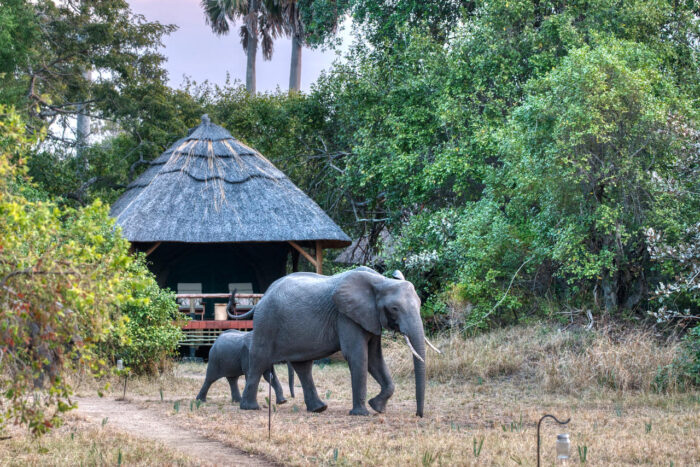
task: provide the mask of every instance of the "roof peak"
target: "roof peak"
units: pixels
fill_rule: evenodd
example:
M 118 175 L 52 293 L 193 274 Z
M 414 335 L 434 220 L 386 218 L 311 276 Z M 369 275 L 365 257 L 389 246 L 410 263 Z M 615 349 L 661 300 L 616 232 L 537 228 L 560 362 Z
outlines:
M 201 120 L 202 124 L 211 124 L 211 121 L 209 116 L 206 113 L 201 116 Z

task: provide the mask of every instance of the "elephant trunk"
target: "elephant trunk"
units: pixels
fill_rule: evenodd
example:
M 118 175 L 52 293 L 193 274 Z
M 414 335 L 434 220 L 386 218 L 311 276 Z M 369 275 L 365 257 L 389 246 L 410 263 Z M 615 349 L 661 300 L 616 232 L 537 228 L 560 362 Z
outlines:
M 417 411 L 416 413 L 419 417 L 423 417 L 425 389 L 425 359 L 426 355 L 424 335 L 421 322 L 417 330 L 415 330 L 406 334 L 411 345 L 420 358 L 413 354 L 414 370 L 415 376 L 416 398 Z

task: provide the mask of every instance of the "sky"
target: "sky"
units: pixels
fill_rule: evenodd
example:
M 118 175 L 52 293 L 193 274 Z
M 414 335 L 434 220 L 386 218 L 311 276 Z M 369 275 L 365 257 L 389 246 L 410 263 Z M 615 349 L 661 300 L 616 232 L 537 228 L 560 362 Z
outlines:
M 226 36 L 217 36 L 205 22 L 204 14 L 199 0 L 129 0 L 132 11 L 145 16 L 147 20 L 156 21 L 165 24 L 175 24 L 179 29 L 164 38 L 164 48 L 160 52 L 168 58 L 165 66 L 169 75 L 170 86 L 178 88 L 183 81 L 184 74 L 198 82 L 206 80 L 216 84 L 224 84 L 228 72 L 231 79 L 245 83 L 246 57 L 238 35 L 239 24 Z M 257 92 L 273 91 L 278 87 L 283 90 L 288 90 L 291 49 L 291 39 L 281 38 L 275 41 L 272 61 L 264 61 L 258 50 L 257 67 Z M 336 58 L 336 52 L 315 50 L 304 48 L 302 52 L 302 71 L 301 86 L 303 91 L 308 91 L 321 72 L 329 67 Z M 349 42 L 348 26 L 341 31 L 344 49 Z

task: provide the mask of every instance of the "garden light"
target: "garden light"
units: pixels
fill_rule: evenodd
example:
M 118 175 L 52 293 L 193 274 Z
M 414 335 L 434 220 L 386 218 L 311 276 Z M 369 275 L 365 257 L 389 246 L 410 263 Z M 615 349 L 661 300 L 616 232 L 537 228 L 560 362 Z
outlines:
M 556 449 L 557 455 L 557 460 L 560 461 L 566 462 L 569 458 L 570 443 L 568 434 L 559 434 L 557 437 Z M 571 419 L 570 418 L 564 421 L 559 421 L 554 415 L 546 414 L 539 419 L 537 426 L 537 466 L 540 467 L 540 426 L 543 420 L 548 417 L 551 418 L 561 425 L 565 425 L 569 423 Z
M 569 434 L 558 434 L 557 437 L 556 445 L 557 461 L 560 462 L 565 462 L 569 459 L 570 455 L 570 445 Z

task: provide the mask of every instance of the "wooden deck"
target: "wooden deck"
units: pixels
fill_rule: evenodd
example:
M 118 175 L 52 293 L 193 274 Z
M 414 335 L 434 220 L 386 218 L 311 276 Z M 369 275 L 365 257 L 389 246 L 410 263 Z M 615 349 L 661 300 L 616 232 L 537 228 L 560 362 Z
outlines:
M 231 329 L 244 330 L 252 330 L 253 326 L 253 320 L 202 320 L 192 319 L 185 324 L 182 328 L 184 336 L 179 345 L 192 347 L 212 345 L 218 336 L 223 332 Z M 236 314 L 242 314 L 248 311 L 262 298 L 263 294 L 236 294 L 237 302 L 246 302 L 248 303 L 236 307 Z M 230 294 L 226 293 L 210 293 L 208 294 L 176 294 L 177 299 L 205 299 L 209 298 L 226 299 L 230 298 Z M 183 313 L 187 313 L 188 309 L 182 309 Z M 191 311 L 195 309 L 192 301 Z M 197 314 L 193 312 L 190 316 L 196 316 Z

